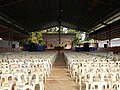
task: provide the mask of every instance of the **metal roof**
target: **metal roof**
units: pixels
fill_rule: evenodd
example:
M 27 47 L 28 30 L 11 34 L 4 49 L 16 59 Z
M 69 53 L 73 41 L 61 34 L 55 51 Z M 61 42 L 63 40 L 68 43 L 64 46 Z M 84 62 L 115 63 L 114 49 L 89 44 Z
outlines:
M 7 26 L 11 28 L 17 29 L 25 34 L 29 32 L 46 29 L 55 26 L 59 26 L 59 24 L 62 26 L 75 29 L 80 31 L 87 32 L 89 32 L 88 33 L 92 31 L 94 27 L 101 23 L 103 24 L 107 24 L 103 22 L 108 19 L 117 13 L 120 12 L 120 0 L 0 0 L 0 24 Z M 61 23 L 58 22 L 61 21 Z
M 92 32 L 94 33 L 89 34 L 89 37 L 97 40 L 106 40 L 116 38 L 120 38 L 120 20 L 118 21 L 117 21 L 111 24 L 106 26 L 107 27 L 102 28 L 99 30 Z

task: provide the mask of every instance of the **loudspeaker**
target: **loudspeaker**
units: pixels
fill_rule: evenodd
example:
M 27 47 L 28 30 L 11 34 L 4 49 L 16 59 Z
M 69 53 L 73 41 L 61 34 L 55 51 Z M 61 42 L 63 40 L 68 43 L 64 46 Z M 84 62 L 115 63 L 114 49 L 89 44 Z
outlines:
M 51 47 L 53 47 L 52 43 L 50 46 Z
M 65 47 L 67 47 L 67 44 L 65 44 Z
M 107 48 L 107 44 L 104 44 L 104 48 Z
M 30 46 L 30 51 L 35 51 L 35 43 L 32 43 L 31 41 Z
M 12 44 L 12 48 L 15 48 L 15 44 Z
M 84 43 L 84 51 L 89 51 L 89 43 Z

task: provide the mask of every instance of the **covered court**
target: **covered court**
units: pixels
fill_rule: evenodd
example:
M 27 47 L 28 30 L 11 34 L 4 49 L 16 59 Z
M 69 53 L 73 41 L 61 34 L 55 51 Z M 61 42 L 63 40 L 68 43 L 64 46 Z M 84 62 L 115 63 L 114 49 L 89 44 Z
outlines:
M 0 0 L 0 40 L 1 38 L 0 45 L 0 90 L 120 90 L 120 48 L 119 44 L 120 32 L 120 0 Z M 44 35 L 44 40 L 48 43 L 47 47 L 53 50 L 47 50 L 43 52 L 33 52 L 23 51 L 19 50 L 19 40 L 29 37 L 31 32 L 39 31 L 53 27 L 58 27 L 58 34 L 54 35 Z M 98 46 L 95 52 L 76 52 L 70 49 L 72 46 L 72 42 L 75 35 L 73 34 L 69 35 L 61 33 L 61 26 L 64 27 L 74 29 L 78 31 L 85 32 L 87 37 L 91 39 L 97 40 Z M 59 52 L 53 48 L 59 47 L 62 42 L 64 43 L 64 49 L 59 48 Z M 65 50 L 67 47 L 70 50 Z

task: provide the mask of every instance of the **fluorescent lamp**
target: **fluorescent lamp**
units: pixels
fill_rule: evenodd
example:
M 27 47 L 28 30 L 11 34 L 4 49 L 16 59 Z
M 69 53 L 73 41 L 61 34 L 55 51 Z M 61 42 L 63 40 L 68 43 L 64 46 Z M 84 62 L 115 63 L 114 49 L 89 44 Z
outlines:
M 120 16 L 119 16 L 114 19 L 106 23 L 109 24 L 110 24 L 116 21 L 120 20 Z
M 119 12 L 115 14 L 103 22 L 103 23 L 107 24 L 105 25 L 101 23 L 97 25 L 93 28 L 91 30 L 89 33 L 91 33 L 104 27 L 109 24 L 113 23 L 119 20 L 120 20 L 120 12 Z
M 3 40 L 1 37 L 0 40 Z
M 102 25 L 97 28 L 94 29 L 96 30 L 101 29 L 102 28 L 106 26 L 107 25 Z

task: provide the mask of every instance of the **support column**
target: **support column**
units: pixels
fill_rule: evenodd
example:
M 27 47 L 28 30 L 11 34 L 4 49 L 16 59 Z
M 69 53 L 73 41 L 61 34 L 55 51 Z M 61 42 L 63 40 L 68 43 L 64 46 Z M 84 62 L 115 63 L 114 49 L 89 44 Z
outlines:
M 61 30 L 60 32 L 61 27 L 61 23 L 62 19 L 61 14 L 63 10 L 61 8 L 61 0 L 59 0 L 59 15 L 58 19 L 59 31 L 58 29 L 59 37 L 59 46 L 58 51 L 60 54 L 60 50 L 61 38 Z
M 108 45 L 109 43 L 109 47 L 111 47 L 111 39 L 109 37 Z
M 111 40 L 110 33 L 110 29 L 109 31 L 109 37 L 108 40 L 109 38 L 108 44 L 110 48 L 111 46 Z
M 59 46 L 61 42 L 61 33 L 60 29 L 61 29 L 59 24 L 59 31 L 58 29 L 59 35 Z

